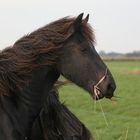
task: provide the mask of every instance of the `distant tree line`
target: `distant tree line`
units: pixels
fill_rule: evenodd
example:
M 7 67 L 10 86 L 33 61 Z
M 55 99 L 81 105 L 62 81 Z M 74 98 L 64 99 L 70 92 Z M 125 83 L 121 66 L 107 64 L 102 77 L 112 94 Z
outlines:
M 102 58 L 107 59 L 139 59 L 140 61 L 140 51 L 135 51 L 127 53 L 123 53 L 111 52 L 107 53 L 104 51 L 100 51 L 99 54 Z
M 128 57 L 140 57 L 140 51 L 134 51 L 132 52 L 124 54 Z

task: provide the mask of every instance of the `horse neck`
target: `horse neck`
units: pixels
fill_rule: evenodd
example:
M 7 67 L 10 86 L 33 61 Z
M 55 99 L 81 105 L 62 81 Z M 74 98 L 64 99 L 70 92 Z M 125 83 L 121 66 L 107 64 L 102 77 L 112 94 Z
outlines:
M 45 97 L 46 96 L 48 95 L 44 94 L 49 92 L 49 91 L 52 87 L 54 83 L 57 79 L 59 76 L 59 75 L 56 71 L 51 69 L 51 70 L 47 68 L 43 68 L 37 71 L 33 72 L 32 78 L 28 86 L 24 88 L 23 88 L 22 92 L 18 93 L 17 96 L 17 111 L 19 115 L 20 118 L 24 118 L 20 124 L 22 125 L 23 129 L 24 132 L 25 130 L 25 134 L 30 133 L 30 130 L 32 126 L 32 124 L 34 120 L 39 113 L 41 108 L 42 108 Z

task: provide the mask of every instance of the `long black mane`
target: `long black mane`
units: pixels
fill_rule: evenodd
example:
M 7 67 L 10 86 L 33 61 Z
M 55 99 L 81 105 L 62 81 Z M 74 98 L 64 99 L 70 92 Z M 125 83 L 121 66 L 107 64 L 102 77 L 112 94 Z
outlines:
M 57 59 L 57 55 L 54 51 L 61 48 L 64 41 L 72 34 L 71 27 L 73 23 L 75 20 L 75 18 L 66 17 L 51 23 L 23 37 L 17 41 L 16 41 L 14 45 L 10 47 L 5 49 L 1 52 L 0 53 L 0 95 L 2 94 L 6 95 L 10 95 L 16 90 L 22 89 L 23 85 L 27 83 L 29 78 L 32 73 L 33 70 L 40 67 L 44 65 L 50 65 L 54 64 Z M 89 24 L 83 22 L 82 25 L 82 31 L 87 40 L 94 42 L 95 40 L 92 30 Z

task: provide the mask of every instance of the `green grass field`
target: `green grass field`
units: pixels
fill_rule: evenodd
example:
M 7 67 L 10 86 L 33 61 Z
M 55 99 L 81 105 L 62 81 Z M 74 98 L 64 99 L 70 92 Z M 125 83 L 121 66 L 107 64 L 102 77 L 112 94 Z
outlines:
M 74 85 L 70 85 L 62 87 L 59 91 L 60 91 L 61 101 L 66 103 L 65 104 L 69 107 L 70 110 L 76 114 L 76 115 L 91 131 L 96 140 L 140 140 L 140 61 L 108 61 L 106 63 L 111 71 L 115 79 L 117 86 L 117 88 L 114 94 L 118 96 L 121 97 L 116 100 L 118 101 L 111 101 L 107 99 L 103 99 L 97 102 L 93 101 L 89 94 L 81 89 Z M 104 115 L 102 111 L 102 110 L 103 109 L 104 113 Z

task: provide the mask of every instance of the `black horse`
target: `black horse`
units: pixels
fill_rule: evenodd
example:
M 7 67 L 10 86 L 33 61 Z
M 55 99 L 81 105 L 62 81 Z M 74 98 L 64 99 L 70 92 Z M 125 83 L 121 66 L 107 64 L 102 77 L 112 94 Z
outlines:
M 88 18 L 82 20 L 83 14 L 81 14 L 76 18 L 65 18 L 58 20 L 43 27 L 18 40 L 14 45 L 4 50 L 0 54 L 0 101 L 0 113 L 1 111 L 0 119 L 0 140 L 20 140 L 27 139 L 30 135 L 32 126 L 35 119 L 38 115 L 45 102 L 44 99 L 47 98 L 47 95 L 52 88 L 54 83 L 58 78 L 60 74 L 86 90 L 90 93 L 92 97 L 96 99 L 100 99 L 104 97 L 111 98 L 115 89 L 115 83 L 113 78 L 110 72 L 99 56 L 95 50 L 94 45 L 94 37 L 92 33 L 91 27 L 87 24 Z

